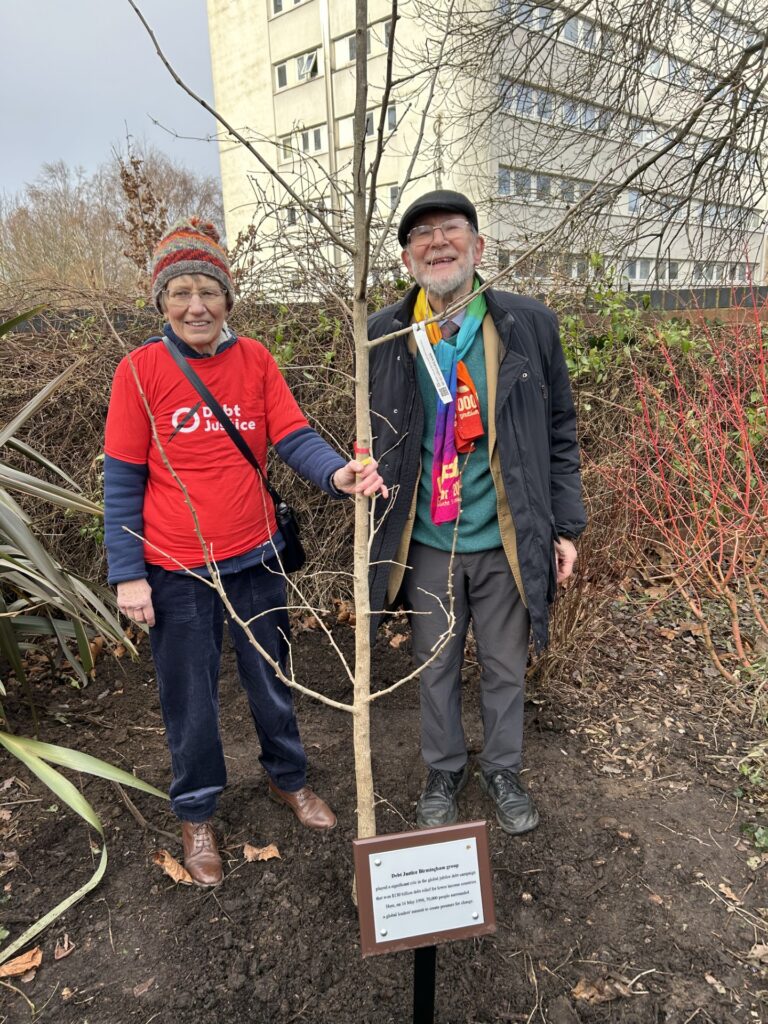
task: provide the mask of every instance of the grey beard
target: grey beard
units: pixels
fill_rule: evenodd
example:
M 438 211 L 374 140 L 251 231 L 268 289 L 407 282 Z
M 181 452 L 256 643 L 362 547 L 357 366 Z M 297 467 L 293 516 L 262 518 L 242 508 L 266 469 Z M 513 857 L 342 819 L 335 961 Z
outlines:
M 437 282 L 432 282 L 429 275 L 418 282 L 428 296 L 431 294 L 442 299 L 455 297 L 471 290 L 474 277 L 474 267 L 468 277 L 462 269 L 458 269 L 455 275 L 451 278 L 441 280 Z

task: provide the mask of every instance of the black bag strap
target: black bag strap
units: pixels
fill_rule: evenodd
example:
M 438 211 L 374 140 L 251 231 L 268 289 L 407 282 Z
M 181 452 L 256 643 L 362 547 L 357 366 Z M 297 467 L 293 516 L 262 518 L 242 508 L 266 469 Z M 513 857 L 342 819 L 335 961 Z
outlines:
M 165 334 L 161 339 L 165 346 L 180 369 L 217 418 L 233 442 L 247 461 L 256 469 L 276 507 L 283 503 L 283 499 L 268 481 L 257 459 L 218 401 L 213 395 L 172 341 Z

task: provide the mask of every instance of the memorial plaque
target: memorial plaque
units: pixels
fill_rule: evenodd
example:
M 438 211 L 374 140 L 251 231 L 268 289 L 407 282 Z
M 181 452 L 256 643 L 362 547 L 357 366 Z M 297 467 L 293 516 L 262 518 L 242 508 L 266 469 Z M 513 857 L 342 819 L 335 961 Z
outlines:
M 486 822 L 482 821 L 356 840 L 353 846 L 363 956 L 433 945 L 442 942 L 473 937 L 494 932 L 496 927 L 492 893 Z

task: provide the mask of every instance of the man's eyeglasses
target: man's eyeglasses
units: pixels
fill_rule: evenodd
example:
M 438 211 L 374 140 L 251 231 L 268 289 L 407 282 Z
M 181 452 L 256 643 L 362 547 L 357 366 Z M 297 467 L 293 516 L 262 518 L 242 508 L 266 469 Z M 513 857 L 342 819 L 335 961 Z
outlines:
M 457 240 L 465 234 L 470 225 L 466 219 L 458 217 L 446 220 L 436 225 L 422 224 L 414 227 L 407 236 L 408 244 L 417 248 L 423 248 L 432 243 L 435 231 L 439 229 L 446 240 L 451 241 Z
M 185 308 L 189 306 L 192 300 L 193 296 L 197 295 L 202 303 L 206 306 L 216 306 L 225 298 L 226 292 L 219 288 L 211 287 L 194 291 L 187 289 L 180 289 L 172 291 L 168 290 L 165 292 L 168 304 L 178 308 Z

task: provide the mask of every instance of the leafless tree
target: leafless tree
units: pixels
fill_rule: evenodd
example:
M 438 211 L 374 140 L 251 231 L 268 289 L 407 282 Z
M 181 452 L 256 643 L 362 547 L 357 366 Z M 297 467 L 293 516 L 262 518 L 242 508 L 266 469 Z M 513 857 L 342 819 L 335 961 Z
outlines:
M 112 158 L 90 175 L 61 161 L 44 165 L 37 179 L 23 188 L 21 194 L 0 199 L 0 290 L 8 295 L 8 304 L 20 309 L 41 300 L 69 296 L 78 302 L 89 296 L 123 296 L 145 292 L 136 270 L 146 271 L 149 250 L 166 226 L 185 212 L 198 214 L 221 225 L 223 221 L 220 190 L 214 179 L 197 175 L 152 148 L 131 147 L 126 154 L 116 150 Z
M 726 10 L 702 0 L 646 3 L 639 0 L 604 0 L 566 4 L 545 0 L 498 0 L 493 4 L 465 0 L 452 10 L 455 26 L 451 47 L 444 56 L 440 82 L 441 146 L 456 178 L 482 203 L 485 219 L 502 250 L 502 264 L 548 236 L 531 268 L 539 277 L 553 276 L 559 262 L 566 275 L 586 270 L 586 255 L 597 252 L 623 269 L 630 263 L 629 279 L 699 284 L 745 278 L 755 272 L 762 239 L 765 172 L 761 155 L 766 127 L 766 0 L 738 0 Z M 417 2 L 419 18 L 436 29 L 444 16 L 445 4 Z M 551 231 L 565 217 L 562 232 Z M 642 275 L 636 257 L 645 260 Z M 578 216 L 567 216 L 578 205 Z

